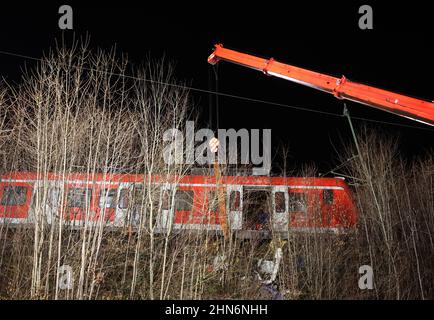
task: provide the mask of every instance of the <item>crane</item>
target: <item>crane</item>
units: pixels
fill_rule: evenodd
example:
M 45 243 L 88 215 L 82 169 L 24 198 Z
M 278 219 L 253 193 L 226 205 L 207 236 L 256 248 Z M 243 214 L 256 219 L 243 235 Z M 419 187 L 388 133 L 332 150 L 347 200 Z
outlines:
M 434 126 L 434 103 L 381 89 L 355 82 L 349 80 L 343 76 L 339 78 L 305 69 L 279 62 L 272 58 L 266 59 L 229 49 L 225 48 L 220 44 L 216 44 L 213 53 L 208 57 L 208 63 L 213 65 L 221 60 L 237 64 L 260 71 L 267 75 L 281 78 L 311 87 L 332 94 L 337 98 L 350 100 L 386 111 L 432 126 Z

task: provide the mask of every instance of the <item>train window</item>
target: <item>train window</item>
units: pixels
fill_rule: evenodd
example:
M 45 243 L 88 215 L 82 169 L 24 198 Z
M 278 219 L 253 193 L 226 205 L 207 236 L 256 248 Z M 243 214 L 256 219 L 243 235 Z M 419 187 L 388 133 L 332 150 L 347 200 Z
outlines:
M 307 211 L 306 202 L 306 195 L 305 193 L 291 192 L 289 194 L 289 208 L 291 212 L 305 212 Z
M 122 188 L 120 192 L 119 201 L 118 205 L 120 209 L 124 209 L 128 208 L 128 196 L 129 190 L 126 188 Z
M 333 204 L 334 198 L 334 194 L 333 190 L 329 189 L 325 189 L 323 195 L 324 204 L 330 205 Z
M 210 212 L 214 212 L 218 211 L 218 199 L 215 191 L 209 191 L 208 196 L 208 207 Z
M 239 211 L 240 209 L 240 192 L 238 191 L 232 191 L 230 195 L 230 210 L 233 211 Z
M 175 194 L 175 210 L 178 211 L 192 211 L 194 191 L 190 190 L 177 190 Z
M 130 202 L 130 200 L 132 205 L 137 206 L 141 206 L 143 202 L 144 204 L 143 187 L 139 185 L 137 186 L 132 187 L 134 188 L 125 188 L 121 189 L 119 198 L 119 202 L 118 205 L 120 209 L 124 209 L 128 208 Z
M 26 202 L 27 188 L 28 187 L 18 186 L 5 186 L 3 189 L 3 194 L 1 202 L 2 207 L 3 206 L 13 206 L 22 205 Z
M 117 189 L 102 189 L 100 192 L 99 203 L 99 207 L 102 208 L 116 208 L 116 203 Z
M 89 206 L 92 192 L 92 189 L 88 188 L 87 189 L 83 188 L 72 188 L 68 190 L 67 201 L 67 203 L 68 207 L 77 208 L 84 208 L 87 206 Z
M 277 213 L 281 213 L 286 211 L 285 197 L 285 193 L 283 192 L 276 192 L 275 195 L 275 209 Z

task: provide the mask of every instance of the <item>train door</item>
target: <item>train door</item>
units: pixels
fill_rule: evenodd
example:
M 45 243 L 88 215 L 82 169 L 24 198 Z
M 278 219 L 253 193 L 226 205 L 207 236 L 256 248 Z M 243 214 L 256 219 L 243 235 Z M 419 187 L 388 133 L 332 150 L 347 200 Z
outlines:
M 122 182 L 118 184 L 117 198 L 116 213 L 114 219 L 114 226 L 119 226 L 117 227 L 125 226 L 129 225 L 128 218 L 129 195 L 129 191 L 131 186 L 131 183 Z
M 288 190 L 286 186 L 275 186 L 273 189 L 273 195 L 272 199 L 273 203 L 273 230 L 277 232 L 284 232 L 288 231 L 289 215 L 289 207 L 288 203 L 289 201 Z
M 161 209 L 157 212 L 156 227 L 156 232 L 166 232 L 171 229 L 174 218 L 174 210 L 175 188 L 169 184 L 165 184 L 161 186 L 160 197 Z
M 243 214 L 243 190 L 242 186 L 238 185 L 227 185 L 227 199 L 229 199 L 226 209 L 229 222 L 229 225 L 232 230 L 242 230 Z
M 52 224 L 58 215 L 60 211 L 61 205 L 61 198 L 62 188 L 56 185 L 56 182 L 51 181 L 42 186 L 39 184 L 34 190 L 30 210 L 31 219 L 36 219 L 37 214 L 41 218 L 45 220 L 45 223 Z
M 119 191 L 115 193 L 116 188 L 112 186 L 112 193 L 114 198 L 117 193 L 118 195 L 118 201 L 115 215 L 111 221 L 114 221 L 114 226 L 138 227 L 140 223 L 141 214 L 143 213 L 146 202 L 143 184 L 139 183 L 119 183 Z M 109 214 L 113 214 L 110 211 Z
M 23 182 L 4 182 L 0 184 L 0 218 L 18 219 L 23 220 L 28 218 L 28 214 L 32 197 L 33 187 L 31 183 Z
M 262 188 L 249 187 L 244 189 L 243 200 L 243 210 L 244 224 L 243 229 L 248 230 L 260 230 L 269 231 L 271 228 L 271 224 L 273 209 L 271 198 L 272 198 L 272 193 L 270 188 Z
M 133 226 L 139 226 L 142 220 L 143 215 L 146 211 L 145 208 L 147 204 L 145 197 L 146 195 L 143 183 L 135 183 L 130 190 L 130 211 L 129 218 Z
M 50 184 L 47 194 L 47 199 L 45 204 L 45 208 L 47 223 L 49 224 L 53 223 L 56 218 L 59 218 L 59 214 L 61 206 L 61 197 L 63 190 L 63 184 L 62 187 L 56 185 L 56 183 Z

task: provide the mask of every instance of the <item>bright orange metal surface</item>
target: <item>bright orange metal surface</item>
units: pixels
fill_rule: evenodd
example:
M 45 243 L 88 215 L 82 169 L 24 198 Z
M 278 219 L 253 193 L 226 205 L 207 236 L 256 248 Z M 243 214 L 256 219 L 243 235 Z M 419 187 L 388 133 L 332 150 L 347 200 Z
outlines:
M 209 64 L 214 64 L 221 60 L 227 61 L 257 70 L 269 75 L 278 77 L 318 89 L 332 94 L 340 99 L 347 99 L 387 111 L 405 117 L 434 126 L 434 103 L 414 98 L 362 84 L 350 81 L 344 77 L 338 78 L 301 68 L 279 62 L 273 59 L 264 59 L 255 56 L 224 48 L 221 44 L 217 44 L 214 51 L 208 59 Z

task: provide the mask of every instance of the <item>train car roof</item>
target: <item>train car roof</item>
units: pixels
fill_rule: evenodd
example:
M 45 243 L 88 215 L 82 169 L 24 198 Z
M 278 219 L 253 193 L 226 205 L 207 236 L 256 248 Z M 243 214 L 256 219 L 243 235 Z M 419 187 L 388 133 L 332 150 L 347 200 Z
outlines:
M 109 181 L 112 183 L 143 183 L 149 181 L 149 176 L 152 183 L 175 183 L 193 185 L 207 185 L 211 186 L 216 185 L 216 180 L 214 176 L 200 175 L 187 175 L 183 176 L 171 175 L 155 175 L 131 174 L 79 173 L 65 173 L 67 174 L 55 173 L 19 172 L 15 171 L 2 174 L 0 177 L 1 182 L 14 181 L 29 182 L 39 180 L 49 180 L 47 181 L 57 180 L 64 181 L 68 183 L 76 181 L 85 181 L 89 183 L 103 181 Z M 333 186 L 345 188 L 347 185 L 343 179 L 337 178 L 313 177 L 280 177 L 258 176 L 222 176 L 222 184 L 227 185 L 262 186 L 283 186 L 287 185 L 292 186 Z

